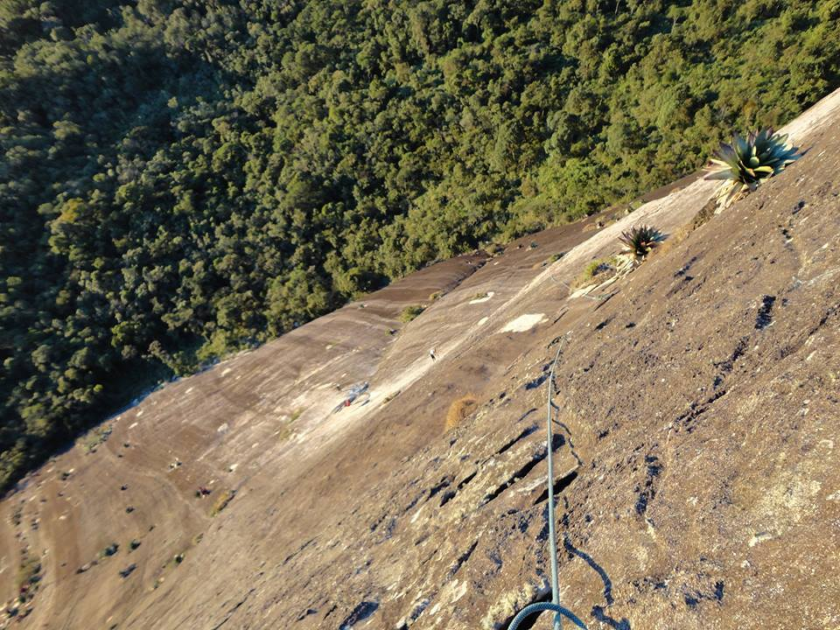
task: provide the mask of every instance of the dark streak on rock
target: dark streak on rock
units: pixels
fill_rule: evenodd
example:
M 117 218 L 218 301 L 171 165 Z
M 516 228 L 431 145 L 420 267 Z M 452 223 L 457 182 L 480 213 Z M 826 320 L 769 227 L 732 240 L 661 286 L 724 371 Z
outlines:
M 481 503 L 484 505 L 494 500 L 517 481 L 525 476 L 538 464 L 546 458 L 547 453 L 545 449 L 533 457 L 530 461 L 516 472 L 504 483 L 499 486 L 492 492 L 485 496 Z
M 766 295 L 762 299 L 762 304 L 758 311 L 756 318 L 755 327 L 756 330 L 762 330 L 772 323 L 772 316 L 771 312 L 777 297 L 774 296 Z
M 311 615 L 318 613 L 317 609 L 309 608 L 297 618 L 296 621 L 300 621 Z
M 537 410 L 536 408 L 531 408 L 520 417 L 517 421 L 517 423 L 520 422 L 526 418 Z
M 599 331 L 606 327 L 612 320 L 614 318 L 610 317 L 595 326 L 595 330 Z
M 572 484 L 578 476 L 578 471 L 573 471 L 554 482 L 554 492 L 555 498 Z M 533 505 L 537 505 L 548 500 L 548 489 L 546 488 L 534 502 Z
M 449 572 L 449 578 L 451 579 L 460 569 L 468 560 L 478 545 L 478 541 L 476 539 L 470 546 L 462 555 L 458 557 L 455 563 L 452 567 Z
M 214 626 L 212 630 L 217 630 L 227 623 L 233 615 L 257 589 L 253 588 L 248 591 L 243 598 L 228 611 L 225 617 L 221 622 Z
M 542 375 L 526 383 L 524 387 L 527 390 L 535 389 L 542 385 L 548 378 L 550 376 L 547 374 L 542 374 Z
M 282 564 L 285 565 L 309 546 L 317 539 L 313 538 L 307 541 L 302 545 L 294 552 L 286 557 Z
M 465 478 L 458 484 L 457 489 L 460 490 L 466 485 L 476 476 L 477 472 L 477 471 L 471 474 Z
M 368 601 L 364 601 L 357 605 L 346 619 L 340 624 L 339 629 L 342 630 L 348 630 L 360 621 L 363 621 L 369 618 L 378 610 L 379 606 L 378 602 Z
M 457 492 L 454 490 L 449 490 L 443 494 L 441 499 L 440 506 L 442 507 L 452 499 L 456 496 Z
M 647 465 L 647 471 L 644 489 L 641 489 L 637 486 L 636 490 L 639 494 L 635 507 L 636 512 L 640 516 L 644 516 L 647 510 L 649 502 L 656 496 L 656 490 L 654 486 L 654 479 L 659 476 L 663 466 L 659 463 L 657 456 L 646 456 L 645 461 Z
M 442 490 L 447 487 L 451 484 L 451 478 L 445 476 L 440 483 L 430 489 L 428 497 L 430 499 L 432 498 Z
M 681 267 L 678 271 L 674 273 L 674 278 L 685 276 L 690 269 L 693 263 L 697 261 L 697 256 L 693 256 L 683 267 Z

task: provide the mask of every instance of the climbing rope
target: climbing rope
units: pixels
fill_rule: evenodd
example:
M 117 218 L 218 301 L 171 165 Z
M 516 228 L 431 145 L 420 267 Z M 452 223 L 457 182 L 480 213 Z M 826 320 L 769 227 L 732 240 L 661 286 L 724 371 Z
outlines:
M 570 611 L 560 605 L 558 569 L 558 556 L 555 515 L 553 454 L 553 399 L 556 368 L 563 346 L 560 342 L 551 366 L 548 382 L 547 405 L 547 433 L 546 440 L 547 456 L 548 512 L 551 573 L 552 603 L 539 602 L 528 605 L 516 615 L 507 630 L 516 630 L 527 617 L 547 611 L 554 611 L 554 630 L 562 630 L 562 618 L 566 617 L 579 628 L 587 630 L 586 625 Z M 598 288 L 606 287 L 627 275 L 633 269 L 626 264 L 620 267 L 616 275 Z M 582 295 L 587 299 L 603 302 L 612 297 L 616 292 L 594 296 Z M 561 284 L 571 293 L 571 286 L 549 274 L 550 278 L 557 284 Z
M 558 555 L 555 518 L 553 451 L 553 393 L 556 368 L 563 346 L 562 342 L 558 347 L 552 365 L 548 381 L 547 408 L 547 435 L 546 439 L 547 457 L 548 511 L 552 595 L 552 602 L 539 602 L 528 605 L 517 614 L 507 630 L 517 630 L 518 626 L 529 616 L 547 611 L 555 611 L 554 630 L 562 630 L 562 620 L 564 616 L 578 627 L 586 630 L 585 624 L 570 611 L 560 605 L 558 569 Z
M 576 616 L 570 611 L 562 606 L 547 602 L 538 602 L 526 606 L 523 610 L 518 613 L 509 626 L 509 630 L 516 630 L 523 621 L 528 617 L 532 615 L 547 611 L 553 611 L 556 613 L 555 620 L 555 628 L 559 627 L 557 624 L 561 623 L 560 617 L 565 616 L 578 627 L 587 630 L 585 624 Z

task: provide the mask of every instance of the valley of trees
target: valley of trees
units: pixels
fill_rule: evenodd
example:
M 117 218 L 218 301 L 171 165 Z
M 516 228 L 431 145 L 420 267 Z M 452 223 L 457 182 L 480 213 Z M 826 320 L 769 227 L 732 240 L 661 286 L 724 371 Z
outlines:
M 160 378 L 188 372 L 226 352 L 263 342 L 436 259 L 583 216 L 694 171 L 731 131 L 785 122 L 840 84 L 840 0 L 402 0 L 0 0 L 0 488 L 6 487 L 56 448 Z

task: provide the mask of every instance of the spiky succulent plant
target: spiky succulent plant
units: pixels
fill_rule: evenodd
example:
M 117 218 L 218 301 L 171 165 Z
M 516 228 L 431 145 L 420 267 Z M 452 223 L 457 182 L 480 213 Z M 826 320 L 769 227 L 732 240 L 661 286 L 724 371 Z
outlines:
M 649 253 L 655 248 L 657 244 L 663 241 L 665 237 L 660 231 L 651 226 L 641 225 L 632 228 L 622 233 L 619 239 L 623 246 L 621 253 L 622 258 L 630 264 L 634 266 L 640 264 Z
M 724 207 L 754 190 L 766 179 L 779 173 L 789 164 L 799 158 L 798 149 L 787 144 L 787 135 L 776 134 L 772 128 L 766 128 L 758 132 L 751 132 L 746 139 L 735 133 L 732 144 L 722 144 L 719 150 L 715 152 L 708 165 L 707 180 L 725 180 L 718 192 L 718 199 L 722 201 Z

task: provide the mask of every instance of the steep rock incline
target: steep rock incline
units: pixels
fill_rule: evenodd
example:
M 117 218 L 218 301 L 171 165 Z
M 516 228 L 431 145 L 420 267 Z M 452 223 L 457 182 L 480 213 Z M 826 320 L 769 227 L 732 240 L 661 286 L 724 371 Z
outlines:
M 593 220 L 522 239 L 495 259 L 479 255 L 441 263 L 261 348 L 166 387 L 106 424 L 114 431 L 59 456 L 2 503 L 0 586 L 10 597 L 20 558 L 40 559 L 42 579 L 23 627 L 90 628 L 502 628 L 522 605 L 548 597 L 544 425 L 547 369 L 558 347 L 556 464 L 563 600 L 593 628 L 839 628 L 840 469 L 835 444 L 839 420 L 840 211 L 838 93 L 792 124 L 808 153 L 784 173 L 695 230 L 687 229 L 715 187 L 698 180 L 597 232 Z M 670 233 L 670 241 L 635 273 L 590 297 L 569 298 L 566 286 L 590 259 L 613 253 L 620 230 L 645 221 Z M 454 430 L 444 434 L 443 419 L 452 401 L 471 391 L 478 397 L 478 409 Z M 335 412 L 351 385 L 368 380 L 370 394 Z M 416 321 L 401 327 L 396 318 L 405 305 L 432 304 Z
M 729 628 L 772 627 L 833 628 L 840 623 L 837 543 L 840 489 L 835 443 L 838 426 L 838 324 L 840 260 L 840 186 L 831 179 L 840 159 L 840 135 L 826 128 L 812 138 L 808 155 L 788 172 L 656 256 L 618 287 L 619 293 L 603 304 L 565 304 L 554 295 L 555 310 L 566 314 L 532 334 L 506 376 L 494 381 L 493 395 L 461 429 L 431 442 L 388 477 L 368 476 L 369 492 L 354 500 L 341 499 L 307 547 L 267 576 L 266 585 L 284 582 L 278 598 L 266 609 L 258 601 L 240 618 L 264 628 L 274 623 L 303 628 L 340 627 L 502 628 L 518 607 L 547 595 L 546 523 L 542 479 L 545 455 L 541 444 L 544 386 L 538 384 L 557 344 L 563 344 L 558 399 L 561 409 L 556 488 L 560 491 L 563 599 L 595 628 Z M 351 446 L 366 463 L 352 469 L 357 476 L 389 446 L 388 438 L 375 443 L 373 430 Z M 320 486 L 314 474 L 305 492 Z M 530 296 L 548 305 L 553 296 Z
M 171 383 L 79 440 L 79 444 L 27 479 L 2 502 L 0 536 L 0 589 L 6 602 L 18 592 L 20 562 L 41 561 L 36 598 L 19 611 L 33 627 L 61 620 L 62 627 L 119 626 L 132 614 L 173 606 L 177 612 L 195 605 L 215 619 L 226 614 L 201 602 L 218 597 L 206 589 L 213 578 L 221 580 L 221 592 L 238 584 L 236 563 L 241 562 L 246 572 L 256 564 L 286 557 L 321 520 L 317 510 L 303 510 L 275 536 L 267 536 L 275 512 L 295 509 L 284 496 L 316 462 L 336 448 L 340 453 L 342 436 L 357 423 L 367 421 L 434 367 L 427 353 L 434 344 L 441 359 L 474 332 L 477 325 L 543 270 L 552 254 L 568 250 L 591 236 L 596 218 L 582 224 L 551 230 L 510 246 L 508 252 L 489 261 L 484 253 L 452 259 L 432 266 L 252 352 L 241 353 L 196 376 Z M 458 385 L 480 391 L 489 378 L 480 358 L 467 357 Z M 424 316 L 407 326 L 398 319 L 405 306 L 427 304 Z M 368 382 L 368 390 L 344 408 L 355 386 Z M 213 517 L 217 505 L 232 495 L 235 500 Z M 417 451 L 409 439 L 402 447 L 405 454 Z M 217 571 L 212 549 L 224 554 Z M 158 619 L 142 623 L 137 627 L 161 627 Z M 252 541 L 261 540 L 268 549 L 256 551 Z M 205 556 L 210 569 L 193 564 Z M 231 515 L 238 521 L 232 526 L 223 524 Z M 117 554 L 104 554 L 116 542 Z M 328 493 L 321 496 L 326 505 L 333 501 Z M 421 409 L 430 402 L 426 399 L 415 402 Z M 201 488 L 210 493 L 199 499 Z

